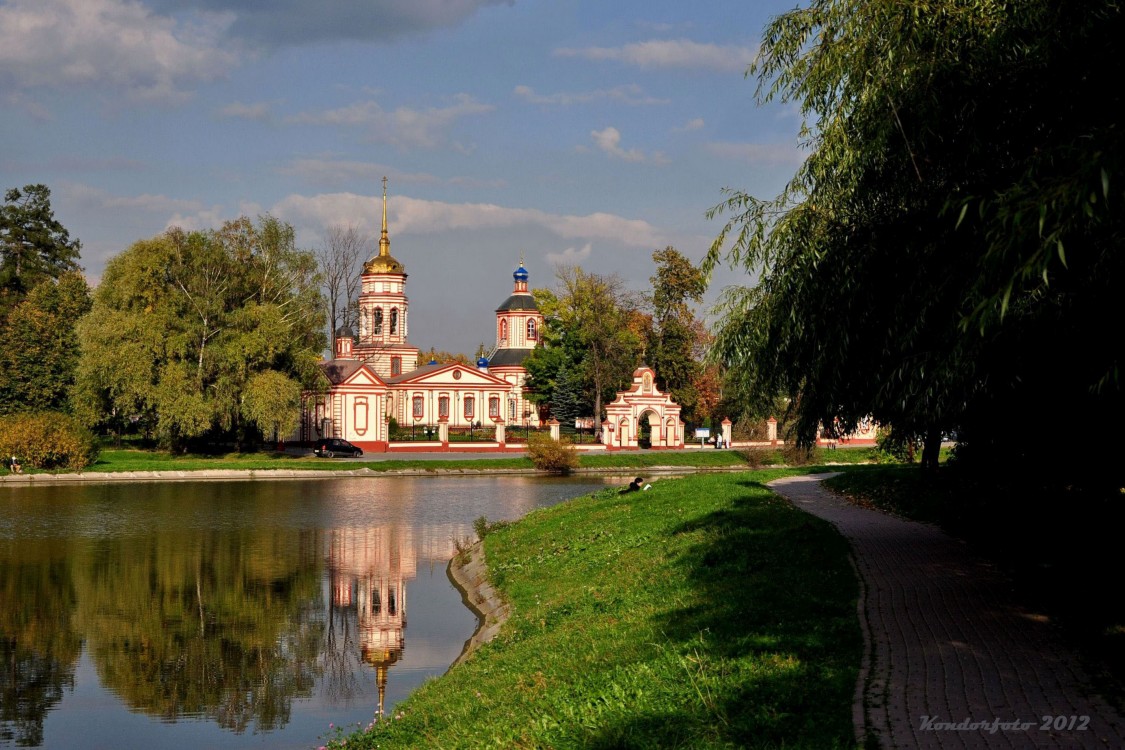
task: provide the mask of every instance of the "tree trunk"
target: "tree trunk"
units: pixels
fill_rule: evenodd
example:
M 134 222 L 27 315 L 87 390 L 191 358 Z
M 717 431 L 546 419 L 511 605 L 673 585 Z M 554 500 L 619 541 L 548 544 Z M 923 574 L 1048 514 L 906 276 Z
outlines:
M 938 466 L 942 437 L 941 429 L 931 428 L 926 432 L 921 460 L 921 465 L 923 469 L 930 470 L 935 470 Z

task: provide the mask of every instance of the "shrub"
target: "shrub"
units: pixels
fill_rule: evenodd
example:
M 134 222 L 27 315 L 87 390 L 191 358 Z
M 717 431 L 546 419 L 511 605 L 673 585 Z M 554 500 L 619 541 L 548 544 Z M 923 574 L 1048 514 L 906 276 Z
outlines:
M 0 456 L 6 458 L 15 455 L 23 465 L 41 469 L 62 469 L 80 470 L 90 465 L 97 459 L 98 451 L 96 440 L 91 432 L 77 423 L 71 416 L 59 412 L 18 413 L 0 419 Z
M 913 463 L 919 446 L 918 436 L 902 430 L 897 430 L 892 427 L 884 427 L 880 426 L 877 431 L 876 443 L 880 454 L 879 463 L 891 463 L 898 462 Z
M 572 442 L 566 439 L 554 440 L 547 434 L 533 433 L 528 437 L 528 454 L 534 465 L 538 469 L 562 474 L 566 474 L 579 466 L 577 451 Z
M 494 531 L 501 529 L 509 525 L 507 521 L 499 521 L 489 522 L 486 516 L 483 515 L 474 520 L 473 524 L 478 540 L 483 541 L 487 535 Z

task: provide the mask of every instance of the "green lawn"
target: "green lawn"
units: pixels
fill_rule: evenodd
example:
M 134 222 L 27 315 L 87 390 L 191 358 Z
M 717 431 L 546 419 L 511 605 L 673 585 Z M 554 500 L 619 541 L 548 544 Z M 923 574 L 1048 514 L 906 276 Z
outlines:
M 407 457 L 374 461 L 346 461 L 305 456 L 299 457 L 269 451 L 220 454 L 178 454 L 152 449 L 128 448 L 120 449 L 104 448 L 96 462 L 85 470 L 97 472 L 228 470 L 352 470 L 365 468 L 381 472 L 401 470 L 440 471 L 479 471 L 535 468 L 525 455 L 508 455 L 494 458 L 462 459 L 452 452 L 447 459 L 414 459 Z M 749 454 L 744 450 L 704 450 L 682 452 L 654 451 L 593 452 L 579 454 L 580 469 L 640 469 L 658 466 L 713 468 L 736 467 L 781 466 L 792 460 L 791 456 L 777 449 L 757 449 Z M 871 463 L 880 457 L 874 449 L 843 449 L 831 451 L 819 447 L 805 462 L 830 463 Z M 24 466 L 26 473 L 42 473 Z M 0 477 L 8 472 L 0 469 Z
M 492 580 L 512 605 L 512 615 L 497 638 L 444 676 L 426 684 L 369 731 L 335 738 L 330 745 L 350 748 L 830 748 L 855 746 L 851 708 L 862 644 L 855 613 L 857 591 L 845 541 L 826 523 L 793 508 L 760 484 L 788 472 L 706 474 L 654 482 L 651 491 L 623 495 L 607 490 L 535 513 L 487 535 L 484 545 Z

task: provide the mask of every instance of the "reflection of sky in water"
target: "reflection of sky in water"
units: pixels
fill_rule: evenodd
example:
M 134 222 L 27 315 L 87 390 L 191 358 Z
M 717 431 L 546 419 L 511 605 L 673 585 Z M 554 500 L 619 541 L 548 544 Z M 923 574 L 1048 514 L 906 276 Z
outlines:
M 75 601 L 68 625 L 84 644 L 76 663 L 64 666 L 62 700 L 49 706 L 43 724 L 43 746 L 77 748 L 149 746 L 175 748 L 314 747 L 329 734 L 328 725 L 347 726 L 371 721 L 378 702 L 377 662 L 387 653 L 363 661 L 364 618 L 370 642 L 404 644 L 385 664 L 385 705 L 388 711 L 428 677 L 442 673 L 458 655 L 477 622 L 445 574 L 454 540 L 473 536 L 472 520 L 482 515 L 491 520 L 512 520 L 534 509 L 605 486 L 603 478 L 551 479 L 524 477 L 383 477 L 349 479 L 202 483 L 148 483 L 0 488 L 0 573 L 14 580 L 31 569 L 50 579 L 59 569 L 68 571 Z M 253 719 L 240 734 L 220 727 L 213 706 L 198 712 L 178 711 L 169 720 L 118 696 L 130 688 L 105 688 L 104 670 L 121 670 L 107 650 L 116 644 L 112 617 L 146 619 L 143 601 L 138 609 L 105 613 L 112 595 L 137 598 L 126 581 L 146 578 L 135 566 L 151 565 L 157 576 L 175 576 L 167 571 L 202 564 L 219 568 L 219 557 L 241 577 L 242 594 L 227 595 L 223 580 L 203 595 L 208 613 L 221 609 L 217 600 L 244 595 L 254 602 L 252 624 L 234 622 L 215 629 L 236 640 L 256 628 L 277 627 L 276 617 L 302 619 L 302 633 L 313 633 L 319 646 L 307 660 L 316 673 L 310 689 L 296 689 L 278 729 L 256 732 Z M 396 585 L 403 602 L 398 632 L 385 597 Z M 301 588 L 302 570 L 318 570 L 319 585 Z M 164 624 L 191 634 L 189 613 Z M 193 592 L 161 592 L 160 609 L 177 593 L 187 602 Z M 102 622 L 101 630 L 85 631 L 86 621 Z M 286 649 L 300 647 L 286 642 L 277 649 L 284 662 Z M 380 609 L 372 606 L 372 592 L 381 592 Z M 304 591 L 308 601 L 293 602 L 294 591 Z M 145 653 L 120 658 L 144 661 Z M 107 580 L 114 565 L 125 568 Z M 10 584 L 0 596 L 13 596 Z M 64 678 L 73 669 L 73 684 Z

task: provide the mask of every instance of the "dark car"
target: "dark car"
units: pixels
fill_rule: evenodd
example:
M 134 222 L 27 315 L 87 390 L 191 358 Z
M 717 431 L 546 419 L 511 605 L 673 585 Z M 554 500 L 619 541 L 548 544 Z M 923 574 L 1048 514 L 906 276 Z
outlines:
M 314 452 L 317 456 L 331 458 L 338 456 L 349 456 L 358 457 L 363 455 L 363 451 L 346 440 L 333 438 L 318 441 L 315 446 Z

